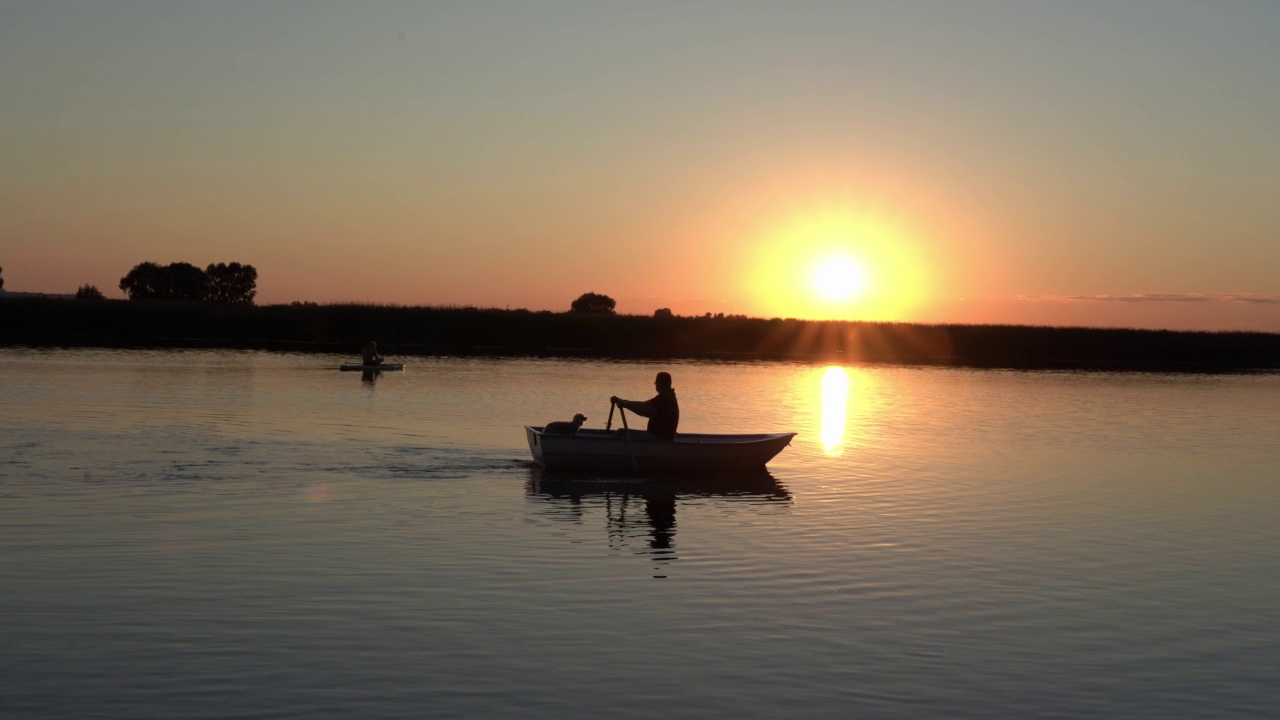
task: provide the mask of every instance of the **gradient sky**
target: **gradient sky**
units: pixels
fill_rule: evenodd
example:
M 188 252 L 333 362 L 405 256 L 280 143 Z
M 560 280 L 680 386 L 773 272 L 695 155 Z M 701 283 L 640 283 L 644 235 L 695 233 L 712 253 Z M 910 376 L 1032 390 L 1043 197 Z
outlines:
M 623 313 L 731 314 L 885 320 L 1280 330 L 1280 2 L 1248 1 L 719 2 L 339 2 L 332 0 L 110 1 L 0 0 L 0 256 L 6 290 L 67 293 L 88 282 L 117 298 L 119 278 L 138 262 L 245 262 L 259 269 L 259 303 L 348 301 L 564 310 L 583 291 L 609 294 Z M 825 258 L 850 261 L 862 290 L 846 298 L 819 298 L 812 277 Z

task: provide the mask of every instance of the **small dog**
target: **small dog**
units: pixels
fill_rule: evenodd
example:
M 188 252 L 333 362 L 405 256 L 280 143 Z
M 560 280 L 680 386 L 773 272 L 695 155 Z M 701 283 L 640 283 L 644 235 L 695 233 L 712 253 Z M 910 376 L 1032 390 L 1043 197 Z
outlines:
M 587 418 L 584 414 L 579 413 L 574 415 L 572 422 L 564 421 L 556 421 L 547 423 L 543 431 L 546 434 L 569 435 L 574 435 L 582 425 Z

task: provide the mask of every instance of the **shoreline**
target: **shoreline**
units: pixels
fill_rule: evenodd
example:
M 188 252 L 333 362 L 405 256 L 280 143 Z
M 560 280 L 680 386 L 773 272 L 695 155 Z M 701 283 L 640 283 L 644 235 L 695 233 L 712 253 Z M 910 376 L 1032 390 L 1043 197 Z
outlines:
M 75 301 L 42 298 L 0 299 L 0 347 L 215 348 L 343 354 L 357 354 L 367 341 L 375 338 L 386 356 L 541 357 L 652 361 L 675 360 L 829 362 L 1002 369 L 1206 373 L 1280 371 L 1280 333 L 1226 331 L 1184 331 L 1005 325 L 939 325 L 751 318 L 743 316 L 663 317 L 537 312 L 525 310 L 310 304 L 234 307 L 151 301 Z

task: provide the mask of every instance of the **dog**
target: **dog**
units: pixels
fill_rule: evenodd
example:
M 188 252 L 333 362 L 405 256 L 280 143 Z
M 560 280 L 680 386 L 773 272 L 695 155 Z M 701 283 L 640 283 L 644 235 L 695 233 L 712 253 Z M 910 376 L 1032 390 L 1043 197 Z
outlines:
M 556 421 L 547 423 L 543 430 L 544 434 L 572 435 L 576 434 L 579 429 L 587 418 L 584 414 L 579 413 L 575 414 L 572 421 Z

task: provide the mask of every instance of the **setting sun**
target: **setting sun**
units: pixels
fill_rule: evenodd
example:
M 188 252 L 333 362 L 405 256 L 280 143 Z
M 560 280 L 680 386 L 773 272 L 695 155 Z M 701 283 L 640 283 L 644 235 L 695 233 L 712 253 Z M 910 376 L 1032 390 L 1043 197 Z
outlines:
M 863 294 L 867 288 L 868 278 L 865 268 L 850 258 L 836 256 L 821 260 L 815 267 L 812 274 L 813 290 L 820 299 L 833 302 L 842 302 L 857 298 Z
M 894 218 L 840 207 L 801 211 L 758 237 L 748 277 L 755 312 L 767 315 L 818 320 L 900 320 L 923 301 L 925 293 L 924 266 L 914 251 L 918 241 Z

